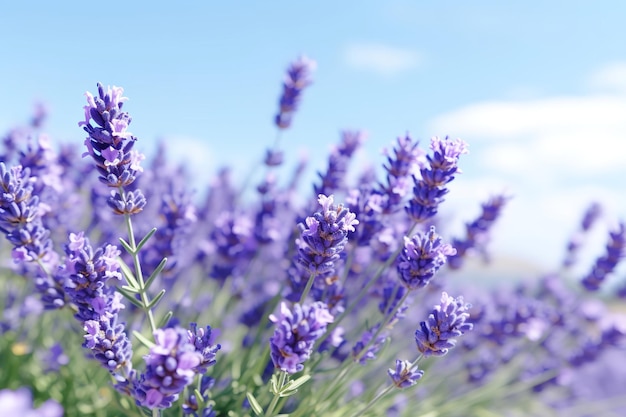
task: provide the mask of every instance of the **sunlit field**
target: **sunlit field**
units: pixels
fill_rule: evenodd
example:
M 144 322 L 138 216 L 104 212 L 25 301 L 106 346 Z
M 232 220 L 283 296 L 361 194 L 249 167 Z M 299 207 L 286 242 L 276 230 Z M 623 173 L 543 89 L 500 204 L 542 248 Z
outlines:
M 482 205 L 467 210 L 479 216 L 467 219 L 463 232 L 454 232 L 441 212 L 466 162 L 472 159 L 471 144 L 453 137 L 412 138 L 410 132 L 391 142 L 372 170 L 353 162 L 366 137 L 363 131 L 345 130 L 312 183 L 305 181 L 306 164 L 286 160 L 281 147 L 314 81 L 316 62 L 301 55 L 276 77 L 278 104 L 273 121 L 277 138 L 270 138 L 257 163 L 212 170 L 211 180 L 195 193 L 193 173 L 167 156 L 172 143 L 163 143 L 154 159 L 146 159 L 141 132 L 132 128 L 132 106 L 121 87 L 98 83 L 85 97 L 84 109 L 77 108 L 76 141 L 59 141 L 46 135 L 47 111 L 39 106 L 29 122 L 3 133 L 1 149 L 0 250 L 2 256 L 0 288 L 0 412 L 4 416 L 279 416 L 370 417 L 626 416 L 626 280 L 615 272 L 626 253 L 626 231 L 623 219 L 610 219 L 600 203 L 571 208 L 580 213 L 580 223 L 571 225 L 571 239 L 552 249 L 555 269 L 521 274 L 519 263 L 498 264 L 502 279 L 481 280 L 481 268 L 489 268 L 491 235 L 508 233 L 497 222 L 514 196 L 495 191 Z M 588 237 L 599 224 L 611 224 L 601 247 L 590 246 Z M 586 253 L 600 254 L 594 262 L 582 263 Z M 288 162 L 295 167 L 289 177 L 280 169 Z

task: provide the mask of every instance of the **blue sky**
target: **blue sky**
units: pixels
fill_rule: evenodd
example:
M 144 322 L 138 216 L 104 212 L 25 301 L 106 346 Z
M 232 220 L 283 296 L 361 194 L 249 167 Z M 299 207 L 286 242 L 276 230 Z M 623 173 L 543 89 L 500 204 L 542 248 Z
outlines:
M 124 87 L 133 121 L 130 129 L 140 140 L 139 147 L 152 155 L 157 138 L 166 139 L 172 157 L 196 167 L 199 181 L 208 181 L 220 165 L 248 166 L 275 138 L 272 122 L 284 70 L 290 61 L 302 53 L 318 61 L 313 85 L 305 91 L 301 108 L 281 143 L 290 161 L 308 153 L 310 174 L 322 167 L 329 148 L 338 140 L 341 128 L 365 129 L 369 134 L 365 150 L 358 155 L 359 164 L 383 162 L 379 151 L 407 132 L 424 143 L 433 135 L 461 137 L 470 143 L 470 152 L 462 163 L 464 174 L 455 182 L 448 204 L 452 231 L 477 214 L 480 202 L 503 189 L 514 196 L 491 245 L 504 259 L 519 258 L 555 266 L 564 244 L 590 199 L 600 200 L 609 208 L 608 224 L 626 216 L 624 177 L 626 170 L 626 1 L 453 1 L 248 2 L 183 1 L 179 2 L 4 2 L 0 7 L 0 132 L 28 119 L 35 100 L 42 100 L 51 108 L 47 130 L 55 141 L 84 140 L 77 123 L 82 117 L 85 90 L 94 91 L 96 82 Z M 603 244 L 606 227 L 597 236 L 598 245 Z

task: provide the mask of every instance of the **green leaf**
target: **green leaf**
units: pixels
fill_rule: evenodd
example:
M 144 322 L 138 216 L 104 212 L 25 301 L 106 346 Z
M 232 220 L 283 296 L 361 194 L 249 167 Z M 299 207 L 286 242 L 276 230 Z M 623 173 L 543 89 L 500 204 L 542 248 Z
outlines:
M 136 252 L 130 245 L 130 244 L 126 242 L 123 238 L 119 238 L 120 243 L 122 246 L 129 254 L 134 255 L 136 254 Z
M 264 412 L 263 408 L 261 406 L 257 400 L 252 393 L 246 391 L 246 395 L 251 407 L 253 411 L 257 416 L 261 416 Z
M 165 288 L 156 295 L 154 299 L 153 298 L 147 306 L 148 309 L 151 309 L 156 306 L 156 305 L 162 298 L 166 292 Z
M 160 321 L 158 327 L 160 328 L 165 327 L 165 326 L 169 321 L 173 315 L 173 313 L 172 311 L 168 311 Z
M 149 288 L 149 287 L 154 280 L 161 272 L 165 266 L 167 261 L 167 258 L 163 258 L 159 264 L 152 273 L 148 279 L 145 284 L 145 288 Z
M 278 394 L 278 383 L 276 374 L 273 374 L 270 381 L 270 392 L 275 395 Z
M 158 229 L 154 228 L 153 229 L 145 235 L 137 245 L 136 253 L 137 252 L 138 253 L 145 244 L 154 234 L 157 230 Z
M 141 309 L 143 309 L 143 304 L 138 300 L 130 293 L 124 289 L 119 287 L 117 287 L 117 291 L 121 293 L 126 299 L 134 305 Z
M 137 290 L 141 290 L 141 287 L 138 282 L 129 266 L 120 258 L 117 259 L 117 260 L 129 286 L 136 288 Z
M 311 379 L 311 375 L 304 375 L 295 380 L 291 380 L 283 387 L 281 391 L 293 390 L 297 390 L 297 389 Z
M 118 287 L 130 294 L 136 294 L 140 292 L 136 289 L 136 288 L 125 285 L 124 285 L 120 287 Z
M 133 331 L 133 334 L 139 341 L 141 343 L 146 347 L 149 349 L 150 349 L 155 346 L 155 343 L 154 343 L 146 338 L 140 333 L 137 331 Z
M 200 392 L 197 388 L 195 389 L 194 390 L 194 394 L 196 398 L 196 401 L 198 405 L 198 409 L 203 409 L 206 403 L 206 402 L 203 396 L 202 396 Z

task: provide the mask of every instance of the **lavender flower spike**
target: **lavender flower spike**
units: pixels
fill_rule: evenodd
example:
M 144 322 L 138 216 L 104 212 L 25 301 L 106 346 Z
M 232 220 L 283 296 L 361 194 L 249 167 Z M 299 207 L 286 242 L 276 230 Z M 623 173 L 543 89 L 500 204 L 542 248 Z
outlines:
M 626 231 L 624 223 L 620 223 L 616 230 L 610 232 L 610 239 L 606 247 L 606 254 L 598 259 L 590 272 L 582 281 L 583 286 L 590 291 L 595 291 L 599 289 L 606 276 L 614 270 L 617 264 L 626 253 Z
M 393 149 L 393 154 L 390 156 L 388 151 L 384 151 L 387 157 L 387 162 L 383 167 L 386 172 L 386 183 L 379 183 L 378 187 L 381 195 L 385 196 L 384 200 L 383 209 L 384 213 L 391 213 L 398 209 L 406 196 L 409 194 L 411 187 L 411 176 L 421 168 L 425 158 L 425 152 L 418 147 L 419 142 L 412 140 L 408 133 L 405 137 L 397 137 L 397 144 Z
M 455 337 L 459 337 L 473 328 L 473 324 L 466 322 L 469 317 L 469 309 L 471 305 L 465 304 L 462 297 L 453 298 L 443 291 L 440 304 L 434 307 L 427 320 L 420 323 L 420 327 L 415 331 L 415 338 L 418 350 L 425 356 L 442 356 L 446 354 L 450 348 L 454 347 L 456 343 Z
M 347 234 L 355 230 L 354 226 L 360 222 L 356 219 L 356 215 L 342 205 L 334 206 L 333 201 L 333 196 L 326 196 L 321 193 L 318 197 L 318 201 L 322 208 L 322 212 L 315 212 L 312 217 L 307 217 L 304 224 L 300 224 L 301 237 L 298 241 L 299 249 L 299 261 L 311 274 L 324 276 L 332 274 L 334 270 L 334 262 L 338 260 L 347 242 Z
M 330 313 L 325 303 L 318 302 L 308 305 L 295 304 L 292 311 L 284 302 L 281 304 L 279 317 L 270 314 L 270 320 L 276 324 L 276 329 L 270 340 L 270 355 L 275 367 L 291 374 L 301 371 L 305 367 L 301 364 L 310 358 L 315 341 L 325 334 L 328 324 L 333 322 L 334 318 Z
M 191 383 L 196 373 L 195 369 L 204 362 L 202 353 L 197 351 L 186 330 L 178 327 L 176 328 L 157 329 L 154 333 L 156 344 L 144 358 L 146 363 L 146 373 L 142 374 L 136 387 L 135 394 L 138 403 L 149 408 L 169 408 L 178 399 L 179 395 L 187 385 Z
M 94 97 L 90 92 L 86 93 L 88 105 L 84 107 L 85 111 L 85 120 L 78 123 L 90 136 L 84 141 L 88 151 L 82 156 L 90 155 L 96 164 L 97 171 L 100 175 L 99 180 L 108 186 L 117 189 L 108 200 L 108 204 L 112 207 L 117 214 L 134 214 L 142 210 L 145 205 L 145 199 L 139 190 L 135 190 L 129 199 L 120 194 L 120 188 L 126 188 L 135 181 L 137 173 L 144 170 L 139 164 L 146 156 L 132 149 L 136 139 L 127 129 L 132 119 L 128 113 L 122 111 L 122 107 L 127 98 L 122 96 L 123 89 L 119 87 L 109 88 L 105 91 L 103 86 L 98 83 L 98 97 Z
M 453 180 L 456 173 L 460 171 L 457 166 L 460 155 L 468 153 L 467 143 L 459 139 L 453 141 L 447 138 L 441 139 L 435 136 L 431 140 L 431 148 L 433 154 L 427 156 L 428 165 L 420 169 L 421 178 L 414 177 L 414 182 L 413 197 L 405 208 L 410 217 L 416 222 L 422 222 L 436 215 L 439 205 L 443 200 L 448 191 L 446 184 Z
M 202 327 L 198 328 L 197 323 L 190 323 L 190 329 L 187 330 L 190 343 L 194 345 L 196 349 L 202 356 L 201 363 L 194 369 L 197 373 L 202 374 L 206 373 L 208 368 L 216 363 L 215 357 L 218 350 L 221 349 L 221 344 L 213 344 L 214 334 L 210 326 Z
M 418 366 L 412 367 L 410 362 L 405 360 L 396 360 L 396 366 L 395 371 L 393 368 L 388 369 L 388 374 L 391 378 L 394 385 L 398 388 L 406 388 L 416 384 L 418 380 L 422 378 L 424 371 L 416 369 Z
M 311 60 L 303 55 L 291 64 L 287 71 L 283 85 L 283 91 L 279 103 L 279 110 L 275 118 L 275 123 L 279 129 L 286 129 L 290 127 L 293 115 L 297 109 L 300 99 L 302 91 L 311 84 L 310 73 L 315 69 L 316 65 L 315 61 Z
M 404 237 L 404 248 L 400 254 L 397 269 L 403 284 L 410 290 L 426 287 L 432 279 L 441 266 L 445 264 L 448 256 L 452 256 L 456 254 L 456 250 L 448 244 L 444 244 L 440 235 L 435 234 L 435 227 L 431 226 L 430 231 L 426 234 L 418 234 L 409 239 L 408 237 Z
M 456 250 L 456 254 L 448 258 L 448 264 L 450 268 L 455 269 L 460 268 L 467 253 L 473 249 L 483 253 L 485 256 L 485 246 L 489 237 L 489 231 L 500 215 L 503 207 L 508 202 L 509 197 L 502 195 L 497 195 L 489 199 L 486 203 L 482 204 L 482 211 L 479 217 L 470 223 L 466 223 L 466 235 L 465 239 L 453 239 L 453 245 Z

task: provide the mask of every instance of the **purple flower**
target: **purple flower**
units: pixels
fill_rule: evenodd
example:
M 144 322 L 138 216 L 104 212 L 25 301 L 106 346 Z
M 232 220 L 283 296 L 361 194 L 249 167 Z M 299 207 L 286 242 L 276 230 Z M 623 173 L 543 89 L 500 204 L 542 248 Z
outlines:
M 414 235 L 412 238 L 404 237 L 404 248 L 400 254 L 397 269 L 400 275 L 402 282 L 409 290 L 413 290 L 425 287 L 432 279 L 441 266 L 445 265 L 447 257 L 455 254 L 456 250 L 448 244 L 444 244 L 441 237 L 435 233 L 435 227 L 432 225 L 428 233 Z
M 418 380 L 422 378 L 424 371 L 418 370 L 417 366 L 412 366 L 410 362 L 405 360 L 396 359 L 396 366 L 395 370 L 392 368 L 388 369 L 388 374 L 391 378 L 394 385 L 398 388 L 406 388 L 416 384 Z
M 109 88 L 105 91 L 103 86 L 98 82 L 98 96 L 94 97 L 90 92 L 86 93 L 88 105 L 84 107 L 85 111 L 85 120 L 79 123 L 90 136 L 84 141 L 88 151 L 83 156 L 90 155 L 94 161 L 99 174 L 100 181 L 110 187 L 116 188 L 108 202 L 117 214 L 135 214 L 141 210 L 146 203 L 140 190 L 134 190 L 131 195 L 122 194 L 119 189 L 125 189 L 135 181 L 137 174 L 143 170 L 139 163 L 146 157 L 133 149 L 136 139 L 127 129 L 132 119 L 127 112 L 122 111 L 123 102 L 128 99 L 122 96 L 123 88 L 117 87 Z
M 297 242 L 299 247 L 299 263 L 307 269 L 310 274 L 327 276 L 334 272 L 334 263 L 339 259 L 347 241 L 348 232 L 355 231 L 354 226 L 359 223 L 355 215 L 342 205 L 334 206 L 333 201 L 333 196 L 327 196 L 319 194 L 318 201 L 322 208 L 321 212 L 314 213 L 312 217 L 307 217 L 304 224 L 300 223 L 301 237 Z
M 196 323 L 190 323 L 190 329 L 188 332 L 189 341 L 194 345 L 197 352 L 201 353 L 202 359 L 199 365 L 194 369 L 197 373 L 202 374 L 206 373 L 208 368 L 216 363 L 215 357 L 217 352 L 221 348 L 221 344 L 214 344 L 212 330 L 210 326 L 206 326 L 206 328 L 198 328 Z
M 69 242 L 66 246 L 66 252 L 67 256 L 64 270 L 67 275 L 66 291 L 70 300 L 79 308 L 75 317 L 81 321 L 96 320 L 105 315 L 116 316 L 123 306 L 120 302 L 121 295 L 115 291 L 114 286 L 108 285 L 110 280 L 122 281 L 121 267 L 117 260 L 121 253 L 115 246 L 110 245 L 94 250 L 82 232 L 78 234 L 70 233 Z
M 250 219 L 242 214 L 234 213 L 230 211 L 223 211 L 215 220 L 215 227 L 211 233 L 211 238 L 216 250 L 216 256 L 210 276 L 221 281 L 231 276 L 238 276 L 242 270 L 248 265 L 250 259 L 256 248 L 255 240 L 253 236 L 253 225 Z
M 100 362 L 104 368 L 108 370 L 115 376 L 124 380 L 123 374 L 128 374 L 132 367 L 132 346 L 125 332 L 124 324 L 117 323 L 118 316 L 114 315 L 109 317 L 105 315 L 96 320 L 88 320 L 84 322 L 84 327 L 85 333 L 83 347 L 91 350 L 94 358 Z
M 358 246 L 368 246 L 371 239 L 383 229 L 384 225 L 381 221 L 384 202 L 383 196 L 373 192 L 371 184 L 363 185 L 358 189 L 349 190 L 346 202 L 351 212 L 354 213 L 359 220 L 359 228 L 350 234 L 350 239 Z
M 195 345 L 190 339 L 188 331 L 178 327 L 176 328 L 157 329 L 154 334 L 156 344 L 144 358 L 146 365 L 146 372 L 142 374 L 136 387 L 135 395 L 139 404 L 151 408 L 169 408 L 186 386 L 192 382 L 198 366 L 202 365 L 203 357 L 202 353 L 197 351 Z
M 58 372 L 61 368 L 69 363 L 69 359 L 68 355 L 64 352 L 62 347 L 60 343 L 56 343 L 48 349 L 46 353 L 42 355 L 42 361 L 46 365 L 45 372 Z
M 567 245 L 566 252 L 563 262 L 563 267 L 567 268 L 573 265 L 576 261 L 578 252 L 585 236 L 591 228 L 594 223 L 599 219 L 602 214 L 602 206 L 598 203 L 594 202 L 589 206 L 585 212 L 578 231 L 571 237 Z
M 433 154 L 427 156 L 428 165 L 421 168 L 420 172 L 421 178 L 414 177 L 413 197 L 409 202 L 406 210 L 412 220 L 416 222 L 422 222 L 435 216 L 438 210 L 439 204 L 444 201 L 444 197 L 448 192 L 446 185 L 453 180 L 456 173 L 460 172 L 457 165 L 460 155 L 468 152 L 467 143 L 459 139 L 453 141 L 447 138 L 441 139 L 435 136 L 431 140 L 431 148 Z
M 328 166 L 325 173 L 318 173 L 321 180 L 321 185 L 314 185 L 314 190 L 316 196 L 322 194 L 329 195 L 342 190 L 349 163 L 352 156 L 356 150 L 365 139 L 365 134 L 361 131 L 343 131 L 341 144 L 331 152 L 328 162 Z
M 8 169 L 4 163 L 0 161 L 0 232 L 4 233 L 8 241 L 14 246 L 13 259 L 19 262 L 24 261 L 32 262 L 43 261 L 51 255 L 52 249 L 52 243 L 49 237 L 50 232 L 43 226 L 41 218 L 40 200 L 38 196 L 34 194 L 33 189 L 36 178 L 30 175 L 30 170 L 19 165 Z
M 64 410 L 60 404 L 53 400 L 47 400 L 36 410 L 33 406 L 32 394 L 28 388 L 23 387 L 14 391 L 9 389 L 0 390 L 0 410 L 5 416 L 34 417 L 62 417 Z
M 380 327 L 380 323 L 364 332 L 359 341 L 352 347 L 352 354 L 355 360 L 359 362 L 360 365 L 365 365 L 367 361 L 376 359 L 376 355 L 387 339 L 386 335 L 379 334 L 374 342 L 372 342 L 374 336 L 378 331 Z M 367 346 L 367 351 L 363 351 Z
M 39 198 L 34 192 L 34 185 L 37 179 L 31 176 L 28 168 L 24 169 L 19 165 L 8 169 L 4 163 L 0 161 L 0 232 L 4 233 L 7 239 L 13 246 L 12 257 L 15 262 L 23 266 L 26 274 L 33 273 L 35 280 L 35 285 L 44 303 L 46 309 L 60 309 L 66 304 L 63 277 L 53 274 L 57 267 L 58 255 L 53 249 L 49 230 L 44 226 L 41 215 L 42 207 Z
M 466 237 L 463 239 L 454 239 L 452 245 L 456 250 L 456 254 L 452 255 L 448 257 L 448 264 L 450 268 L 457 269 L 462 266 L 464 258 L 469 250 L 473 249 L 483 251 L 487 240 L 489 231 L 500 215 L 503 207 L 510 198 L 503 195 L 499 195 L 491 198 L 482 205 L 482 211 L 479 217 L 470 223 L 466 223 Z
M 404 137 L 398 137 L 397 144 L 393 149 L 393 155 L 389 155 L 385 152 L 387 156 L 387 162 L 383 167 L 386 172 L 386 184 L 379 184 L 381 196 L 384 196 L 384 207 L 383 209 L 385 213 L 393 213 L 403 201 L 404 197 L 408 195 L 412 185 L 411 177 L 424 163 L 423 159 L 426 153 L 418 147 L 418 141 L 414 142 L 408 134 Z
M 275 367 L 291 374 L 301 371 L 305 366 L 301 365 L 310 357 L 315 341 L 325 334 L 328 324 L 334 320 L 327 307 L 323 302 L 318 302 L 308 305 L 295 304 L 292 311 L 284 302 L 281 304 L 279 317 L 270 314 L 270 320 L 276 324 L 274 333 L 270 340 L 270 355 Z
M 398 284 L 396 280 L 386 279 L 382 288 L 381 295 L 381 300 L 378 305 L 378 309 L 383 316 L 389 315 L 392 311 L 396 310 L 393 317 L 388 324 L 389 327 L 405 316 L 405 311 L 407 310 L 408 306 L 407 300 L 404 301 L 402 306 L 398 307 L 398 303 L 402 301 L 407 291 L 407 287 Z
M 316 65 L 315 61 L 311 60 L 303 55 L 291 64 L 287 71 L 283 84 L 283 91 L 279 103 L 279 110 L 275 117 L 275 123 L 279 129 L 286 129 L 290 127 L 293 115 L 297 109 L 300 99 L 302 91 L 311 84 L 310 74 L 315 69 Z
M 434 307 L 427 320 L 420 323 L 420 327 L 415 331 L 415 338 L 418 350 L 425 356 L 442 356 L 446 354 L 450 348 L 454 347 L 456 343 L 456 338 L 471 330 L 474 325 L 465 321 L 469 318 L 468 310 L 472 305 L 465 304 L 462 297 L 453 298 L 443 291 L 440 304 Z
M 206 376 L 202 376 L 199 390 L 205 403 L 205 408 L 201 410 L 195 393 L 191 393 L 185 400 L 181 407 L 182 409 L 183 415 L 195 417 L 216 417 L 216 413 L 210 403 L 207 404 L 207 395 L 209 390 L 213 387 L 215 381 L 212 377 Z
M 624 257 L 626 248 L 626 231 L 624 223 L 620 223 L 616 229 L 610 232 L 610 238 L 606 248 L 606 254 L 598 259 L 590 272 L 582 281 L 583 286 L 589 291 L 594 291 L 598 290 L 608 274 L 614 270 L 620 260 Z

